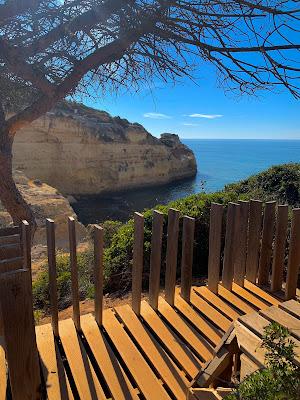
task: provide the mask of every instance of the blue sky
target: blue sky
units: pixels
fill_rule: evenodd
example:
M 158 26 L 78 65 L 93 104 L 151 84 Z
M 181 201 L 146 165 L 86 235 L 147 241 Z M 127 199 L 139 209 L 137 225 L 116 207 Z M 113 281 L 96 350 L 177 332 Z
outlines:
M 117 96 L 108 96 L 97 101 L 83 101 L 87 105 L 110 112 L 114 116 L 118 115 L 132 122 L 137 122 L 143 125 L 148 131 L 157 136 L 164 132 L 176 133 L 182 138 L 208 138 L 213 139 L 222 138 L 235 139 L 239 138 L 246 139 L 300 139 L 300 100 L 296 100 L 287 92 L 283 90 L 277 93 L 261 92 L 258 97 L 243 96 L 238 98 L 230 94 L 226 94 L 222 88 L 218 88 L 214 71 L 204 65 L 203 70 L 196 71 L 197 79 L 195 83 L 186 78 L 182 78 L 176 85 L 155 81 L 151 89 L 143 88 L 137 93 L 122 93 Z

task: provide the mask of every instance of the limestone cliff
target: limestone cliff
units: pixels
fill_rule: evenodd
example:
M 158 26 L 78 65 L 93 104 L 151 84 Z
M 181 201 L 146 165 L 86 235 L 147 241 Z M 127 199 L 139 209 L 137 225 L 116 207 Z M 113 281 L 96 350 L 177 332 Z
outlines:
M 193 152 L 181 143 L 177 135 L 163 134 L 160 139 L 154 137 L 139 124 L 129 122 L 118 117 L 111 117 L 108 113 L 96 110 L 74 103 L 63 102 L 52 111 L 36 121 L 16 135 L 14 146 L 14 167 L 23 171 L 29 178 L 38 179 L 51 185 L 64 194 L 93 194 L 149 185 L 166 183 L 183 178 L 195 175 L 196 171 L 196 164 Z
M 14 171 L 14 179 L 20 191 L 32 209 L 37 223 L 37 230 L 34 237 L 34 244 L 46 245 L 46 231 L 45 224 L 46 218 L 52 218 L 55 222 L 56 230 L 56 244 L 58 248 L 67 249 L 68 247 L 68 232 L 67 217 L 74 217 L 76 221 L 76 232 L 78 241 L 82 241 L 87 235 L 87 230 L 82 224 L 77 221 L 77 217 L 67 199 L 62 196 L 56 189 L 38 180 L 30 180 L 20 171 Z M 0 202 L 0 227 L 8 225 L 12 223 L 10 215 L 5 211 Z

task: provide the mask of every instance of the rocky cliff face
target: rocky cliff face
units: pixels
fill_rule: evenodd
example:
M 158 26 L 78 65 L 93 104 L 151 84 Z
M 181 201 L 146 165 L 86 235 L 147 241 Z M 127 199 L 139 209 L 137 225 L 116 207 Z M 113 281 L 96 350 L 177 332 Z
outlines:
M 193 176 L 196 172 L 196 163 L 192 151 L 182 144 L 177 135 L 165 134 L 159 139 L 155 138 L 140 125 L 117 117 L 113 118 L 108 113 L 96 110 L 77 104 L 64 102 L 51 112 L 36 121 L 17 135 L 14 144 L 14 167 L 23 171 L 30 179 L 38 179 L 51 185 L 64 194 L 93 194 L 149 185 L 166 183 L 183 178 Z

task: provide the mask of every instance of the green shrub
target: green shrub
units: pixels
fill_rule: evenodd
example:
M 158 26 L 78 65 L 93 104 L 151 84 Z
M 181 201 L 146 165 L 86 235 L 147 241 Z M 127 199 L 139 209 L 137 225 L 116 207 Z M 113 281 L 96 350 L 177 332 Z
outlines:
M 226 397 L 226 400 L 300 400 L 300 368 L 294 363 L 295 351 L 295 344 L 289 337 L 289 331 L 285 328 L 278 324 L 273 322 L 269 326 L 265 328 L 265 333 L 263 339 L 262 346 L 266 351 L 265 359 L 266 369 L 259 370 L 247 377 L 235 390 L 232 394 Z

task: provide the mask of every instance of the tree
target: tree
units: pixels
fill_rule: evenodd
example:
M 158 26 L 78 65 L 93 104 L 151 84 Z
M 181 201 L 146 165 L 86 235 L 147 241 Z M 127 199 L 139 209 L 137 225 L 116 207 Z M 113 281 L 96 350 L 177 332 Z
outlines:
M 220 81 L 233 91 L 252 94 L 261 89 L 272 89 L 283 86 L 295 97 L 299 97 L 299 55 L 300 43 L 294 42 L 299 32 L 299 21 L 300 11 L 297 7 L 297 1 L 263 0 L 209 0 L 203 1 L 169 0 L 0 0 L 0 199 L 16 223 L 25 218 L 34 226 L 34 219 L 30 209 L 17 189 L 12 176 L 12 147 L 15 134 L 22 128 L 53 108 L 57 102 L 68 96 L 98 96 L 109 90 L 115 91 L 124 86 L 137 89 L 157 75 L 164 80 L 174 80 L 183 75 L 193 76 L 196 65 L 204 61 L 216 67 Z

